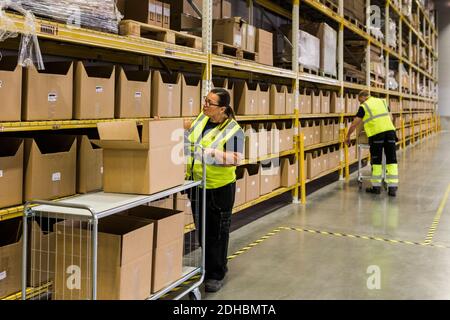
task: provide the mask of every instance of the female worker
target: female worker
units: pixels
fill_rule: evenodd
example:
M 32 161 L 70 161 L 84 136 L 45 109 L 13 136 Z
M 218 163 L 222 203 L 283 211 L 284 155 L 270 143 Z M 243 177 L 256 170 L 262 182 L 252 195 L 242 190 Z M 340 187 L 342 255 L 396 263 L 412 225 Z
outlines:
M 186 134 L 190 144 L 200 144 L 204 149 L 206 168 L 206 220 L 205 271 L 205 292 L 217 292 L 223 285 L 223 281 L 227 271 L 227 254 L 232 211 L 234 205 L 236 177 L 235 171 L 243 156 L 244 132 L 235 119 L 234 112 L 230 105 L 230 94 L 224 89 L 213 89 L 205 98 L 202 112 L 193 122 L 185 121 Z M 187 172 L 188 178 L 197 181 L 202 179 L 202 166 L 198 148 L 191 147 L 191 151 L 197 149 L 196 155 L 188 157 Z M 202 199 L 201 194 L 197 194 L 198 188 L 189 194 L 195 213 L 197 208 L 201 208 Z M 198 229 L 201 235 L 202 225 L 196 220 Z M 199 199 L 198 203 L 195 199 Z

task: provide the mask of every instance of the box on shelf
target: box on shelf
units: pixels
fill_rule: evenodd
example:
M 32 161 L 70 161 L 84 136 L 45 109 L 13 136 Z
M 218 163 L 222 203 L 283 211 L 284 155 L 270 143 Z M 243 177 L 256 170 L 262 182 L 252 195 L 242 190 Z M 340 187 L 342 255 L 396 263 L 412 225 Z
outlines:
M 184 137 L 174 138 L 174 133 L 183 129 L 183 120 L 178 118 L 173 120 L 143 120 L 142 125 L 142 130 L 139 130 L 137 123 L 133 121 L 111 122 L 98 123 L 98 128 L 100 139 L 94 142 L 104 149 L 103 153 L 104 171 L 104 191 L 115 193 L 142 194 L 153 194 L 183 184 L 185 176 L 184 172 L 185 166 L 183 148 L 176 148 Z M 167 176 L 167 172 L 172 173 Z
M 278 154 L 280 151 L 280 131 L 275 122 L 273 122 L 268 124 L 269 135 L 271 144 L 270 147 L 270 153 L 273 154 Z
M 194 218 L 192 204 L 189 198 L 187 193 L 181 194 L 183 193 L 177 193 L 176 198 L 176 204 L 175 209 L 181 211 L 182 211 L 184 218 L 184 224 L 185 226 L 189 226 L 195 223 Z M 172 210 L 173 206 L 173 199 L 169 198 L 172 202 L 172 206 L 167 208 Z M 152 202 L 151 204 L 149 205 L 154 206 Z
M 302 121 L 300 132 L 303 133 L 304 137 L 304 146 L 306 147 L 314 144 L 314 122 L 312 121 Z
M 246 202 L 251 202 L 249 201 L 255 200 L 260 196 L 259 191 L 260 193 L 260 168 L 259 164 L 253 164 L 255 165 L 250 165 L 246 166 L 245 176 L 246 186 Z
M 156 116 L 163 117 L 181 117 L 181 74 L 176 74 L 171 75 L 154 70 L 152 78 L 152 89 L 151 100 L 152 98 L 151 113 L 152 117 Z
M 321 102 L 320 91 L 317 95 L 314 91 L 311 91 L 312 105 L 312 113 L 315 114 L 320 114 L 321 112 Z
M 215 88 L 223 88 L 227 90 L 230 95 L 230 105 L 235 111 L 234 104 L 234 86 L 233 82 L 228 79 L 218 78 L 212 80 L 214 89 Z
M 339 119 L 334 119 L 333 122 L 333 140 L 335 141 L 340 139 L 340 123 Z
M 258 110 L 258 114 L 263 115 L 269 115 L 270 113 L 270 107 L 271 98 L 270 93 L 269 86 L 265 84 L 258 84 L 257 91 L 258 99 L 257 106 Z
M 198 77 L 194 77 L 190 76 L 182 75 L 181 80 L 181 116 L 184 117 L 191 116 L 195 116 L 199 115 L 201 107 L 202 102 L 201 101 L 201 79 Z
M 313 144 L 320 144 L 321 142 L 321 124 L 320 120 L 313 120 L 314 125 L 313 134 L 314 132 L 313 140 Z
M 270 87 L 270 114 L 273 115 L 281 115 L 286 114 L 286 92 L 287 90 L 285 86 L 281 86 L 272 84 Z
M 265 124 L 263 123 L 259 123 L 258 126 L 258 157 L 263 157 L 271 153 L 271 141 L 269 133 L 266 128 Z
M 281 168 L 280 159 L 278 158 L 271 160 L 271 164 L 272 184 L 272 191 L 273 191 L 281 187 Z
M 260 183 L 259 181 L 260 190 L 259 192 L 260 196 L 270 193 L 273 189 L 272 188 L 272 166 L 269 164 L 260 164 Z
M 291 122 L 281 122 L 276 124 L 279 130 L 280 142 L 280 147 L 279 145 L 280 152 L 289 151 L 293 149 L 294 147 L 294 129 Z
M 234 207 L 240 206 L 246 202 L 246 185 L 245 172 L 245 168 L 241 166 L 242 167 L 237 167 L 236 172 L 236 189 Z
M 257 115 L 259 111 L 258 103 L 259 99 L 259 92 L 257 83 L 248 83 L 245 81 L 236 81 L 234 88 L 234 102 L 236 114 L 241 115 Z
M 230 18 L 232 15 L 232 4 L 230 0 L 213 0 L 212 4 L 213 6 L 213 19 L 223 19 Z
M 315 151 L 306 154 L 307 160 L 307 179 L 312 179 L 319 175 L 323 170 L 322 169 L 322 158 L 320 152 L 321 151 Z
M 144 300 L 150 296 L 152 264 L 154 224 L 150 221 L 121 215 L 114 215 L 99 220 L 98 227 L 98 255 L 97 268 L 98 272 L 97 289 L 97 298 L 101 300 Z M 56 231 L 58 235 L 56 239 L 56 271 L 54 285 L 54 300 L 73 299 L 82 300 L 91 298 L 91 279 L 92 275 L 89 268 L 85 268 L 91 259 L 89 247 L 90 230 L 87 229 L 87 224 L 71 220 L 67 220 L 56 224 Z M 78 286 L 71 281 L 76 271 L 81 280 Z M 63 231 L 68 228 L 75 229 L 73 233 Z
M 22 264 L 22 240 L 20 236 L 22 232 L 22 219 L 11 219 L 0 222 L 0 227 L 0 285 L 0 298 L 6 297 L 6 296 L 17 293 L 21 290 Z
M 320 142 L 322 143 L 326 143 L 331 141 L 333 136 L 333 129 L 332 125 L 330 125 L 331 120 L 329 119 L 324 119 L 319 122 L 321 123 L 320 125 L 321 137 Z
M 77 139 L 77 192 L 82 194 L 94 191 L 102 190 L 103 186 L 103 150 L 91 142 L 88 136 L 84 135 L 85 136 L 78 136 Z
M 258 144 L 259 135 L 257 131 L 255 129 L 251 124 L 247 124 L 244 128 L 245 136 L 245 158 L 250 160 L 251 161 L 256 161 L 259 155 L 259 142 Z
M 222 42 L 236 47 L 245 49 L 245 45 L 243 48 L 243 43 L 247 42 L 247 37 L 243 38 L 243 25 L 246 23 L 239 17 L 233 17 L 233 18 L 213 20 L 213 42 Z
M 256 32 L 256 51 L 258 54 L 257 62 L 263 64 L 273 66 L 273 33 L 258 28 Z
M 72 119 L 73 100 L 73 65 L 71 61 L 60 61 L 56 62 L 45 62 L 45 70 L 38 71 L 34 65 L 24 70 L 23 88 L 22 99 L 23 104 L 22 113 L 22 121 L 29 121 L 62 120 L 68 120 Z
M 171 29 L 179 31 L 186 31 L 191 34 L 202 37 L 202 19 L 194 17 L 190 15 L 182 13 L 173 13 L 172 11 L 170 19 Z
M 122 12 L 124 16 L 124 20 L 133 20 L 147 24 L 156 25 L 156 0 L 134 0 L 132 1 L 128 0 L 124 0 L 120 7 L 124 8 Z
M 164 1 L 170 3 L 172 12 L 174 14 L 186 14 L 193 17 L 201 19 L 201 15 L 197 14 L 202 12 L 203 4 L 203 0 L 192 0 L 192 4 L 188 2 L 190 1 L 181 0 L 171 0 L 167 1 Z M 197 10 L 194 9 L 195 6 Z
M 113 119 L 115 111 L 114 103 L 115 97 L 115 70 L 114 65 L 106 64 L 94 64 L 78 61 L 75 68 L 74 119 Z
M 344 113 L 345 109 L 343 104 L 343 100 L 338 94 L 338 93 L 333 91 L 332 93 L 331 91 L 330 104 L 330 113 Z
M 21 121 L 22 81 L 22 67 L 18 66 L 16 56 L 3 56 L 0 60 L 0 101 L 2 101 L 2 110 L 0 114 L 0 122 L 5 121 Z
M 312 98 L 310 94 L 308 93 L 307 89 L 303 89 L 305 90 L 299 95 L 299 102 L 300 108 L 299 110 L 300 114 L 311 114 L 312 112 Z
M 318 38 L 311 34 L 303 30 L 299 30 L 299 59 L 298 63 L 305 68 L 318 71 L 320 64 L 321 51 L 319 38 Z M 292 35 L 288 38 L 292 40 Z M 292 31 L 291 31 L 289 32 L 290 36 Z
M 151 285 L 153 294 L 182 277 L 184 232 L 184 216 L 183 211 L 145 206 L 140 206 L 127 212 L 127 214 L 134 217 L 152 221 L 154 225 L 153 250 L 152 278 Z
M 163 17 L 162 26 L 163 28 L 170 29 L 170 22 L 171 12 L 171 8 L 169 3 L 163 3 Z
M 330 93 L 331 92 L 327 91 L 320 90 L 320 94 L 319 92 L 320 98 L 320 113 L 325 114 L 331 113 L 330 112 Z
M 116 86 L 115 109 L 115 117 L 120 119 L 127 118 L 150 118 L 151 86 L 151 71 L 142 71 L 126 69 L 119 66 L 116 69 Z
M 256 28 L 253 26 L 243 22 L 242 27 L 242 41 L 241 48 L 246 51 L 253 52 L 255 52 L 256 44 Z
M 287 115 L 291 115 L 295 114 L 295 95 L 294 95 L 292 87 L 286 87 L 286 109 L 286 113 Z
M 281 186 L 284 187 L 290 187 L 296 184 L 297 183 L 298 169 L 298 165 L 295 156 L 291 156 L 287 157 L 281 158 Z
M 38 200 L 48 200 L 67 196 L 75 194 L 76 190 L 76 137 L 71 135 L 43 135 L 35 136 L 34 139 L 29 138 L 25 139 L 24 166 L 24 201 L 40 199 Z
M 22 204 L 23 174 L 23 168 L 24 150 L 23 139 L 7 138 L 0 138 L 0 208 L 10 207 Z

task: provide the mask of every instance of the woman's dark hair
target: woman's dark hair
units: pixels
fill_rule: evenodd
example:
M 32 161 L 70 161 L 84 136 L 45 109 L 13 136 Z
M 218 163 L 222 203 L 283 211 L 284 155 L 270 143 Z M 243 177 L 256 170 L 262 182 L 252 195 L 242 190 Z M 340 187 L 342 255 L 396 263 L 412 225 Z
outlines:
M 219 98 L 218 105 L 221 107 L 226 107 L 225 114 L 229 117 L 227 118 L 231 118 L 235 119 L 235 114 L 233 109 L 230 105 L 231 99 L 229 92 L 226 89 L 222 88 L 216 88 L 211 90 L 211 93 L 216 94 Z

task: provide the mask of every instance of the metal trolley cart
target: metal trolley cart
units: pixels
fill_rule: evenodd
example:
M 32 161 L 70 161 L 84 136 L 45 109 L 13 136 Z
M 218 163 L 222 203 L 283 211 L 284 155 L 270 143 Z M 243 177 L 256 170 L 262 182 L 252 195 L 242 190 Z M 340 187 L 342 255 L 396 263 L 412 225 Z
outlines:
M 362 170 L 363 166 L 362 165 L 362 151 L 365 149 L 370 149 L 370 145 L 367 143 L 359 143 L 358 141 L 357 145 L 358 151 L 357 149 L 358 155 L 358 175 L 357 180 L 359 185 L 359 189 L 361 190 L 363 185 L 363 181 L 370 181 L 372 177 L 372 175 L 368 175 L 368 176 L 363 175 Z M 382 173 L 383 171 L 382 178 L 383 184 L 386 188 L 385 183 L 386 161 L 384 153 L 383 152 L 382 164 L 383 168 Z
M 27 203 L 24 210 L 23 225 L 22 300 L 26 297 L 27 285 L 31 287 L 46 287 L 44 299 L 98 299 L 98 279 L 104 276 L 98 270 L 98 259 L 105 259 L 105 253 L 99 250 L 99 222 L 113 215 L 172 196 L 174 205 L 177 200 L 177 194 L 197 189 L 195 202 L 201 195 L 205 204 L 205 188 L 206 184 L 205 165 L 202 151 L 203 173 L 203 178 L 200 182 L 188 181 L 183 185 L 148 196 L 106 193 L 100 192 L 77 196 L 66 200 L 57 202 L 35 201 Z M 191 222 L 190 230 L 185 228 L 184 241 L 183 268 L 181 277 L 162 289 L 148 296 L 146 300 L 156 300 L 166 295 L 176 288 L 169 296 L 173 299 L 179 299 L 188 294 L 191 299 L 201 299 L 199 288 L 204 279 L 205 254 L 203 249 L 205 244 L 205 229 L 201 228 L 201 235 Z M 205 208 L 198 205 L 192 206 L 197 209 L 192 213 L 195 221 L 205 221 Z M 134 283 L 126 284 L 120 282 L 120 286 L 128 286 L 133 291 L 137 282 L 145 280 L 133 278 Z M 56 257 L 64 259 L 69 259 L 71 263 L 63 264 L 64 268 L 58 267 Z M 71 278 L 71 274 L 75 275 L 79 271 L 79 279 Z M 64 289 L 57 292 L 63 281 Z M 77 288 L 76 293 L 72 293 L 71 288 Z M 127 270 L 130 274 L 137 270 Z M 115 268 L 115 264 L 111 264 L 111 268 Z M 125 259 L 122 254 L 121 259 Z

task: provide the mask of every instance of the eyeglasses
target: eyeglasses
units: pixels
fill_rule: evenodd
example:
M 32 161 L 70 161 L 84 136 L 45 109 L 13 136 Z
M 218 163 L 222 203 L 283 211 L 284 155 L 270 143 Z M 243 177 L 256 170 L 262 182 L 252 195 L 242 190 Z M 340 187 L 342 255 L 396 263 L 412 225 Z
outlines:
M 221 106 L 218 104 L 216 104 L 212 102 L 205 96 L 203 97 L 205 106 Z

